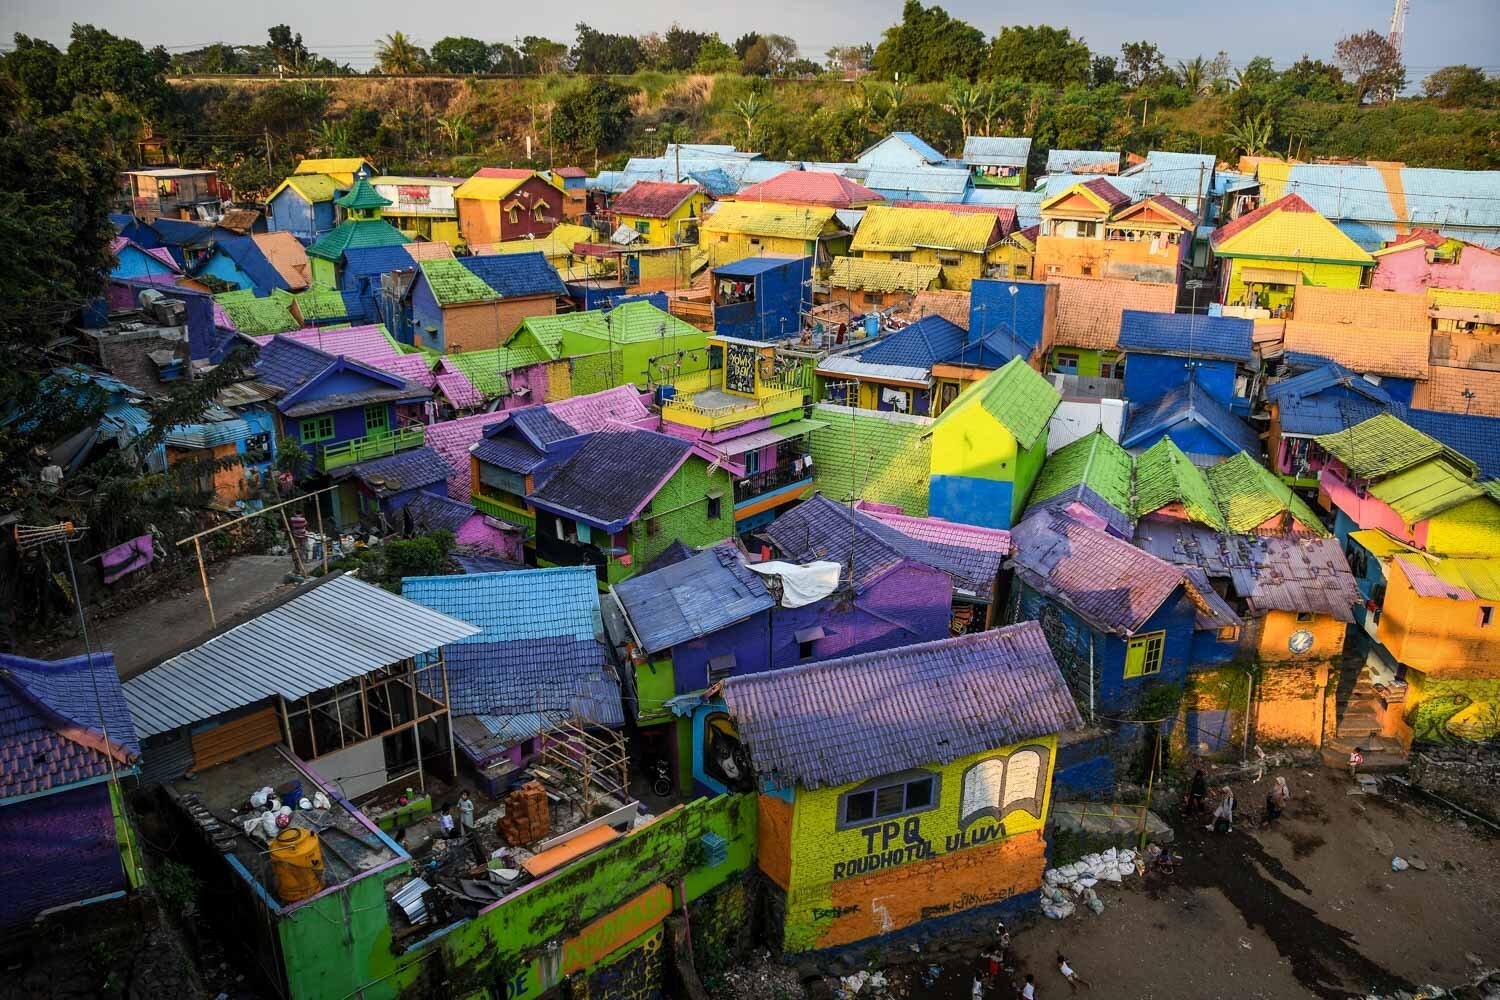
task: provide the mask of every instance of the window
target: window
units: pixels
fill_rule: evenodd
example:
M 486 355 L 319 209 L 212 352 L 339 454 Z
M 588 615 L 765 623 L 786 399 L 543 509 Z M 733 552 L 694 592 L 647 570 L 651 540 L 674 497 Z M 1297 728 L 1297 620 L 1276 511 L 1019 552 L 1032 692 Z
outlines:
M 1057 352 L 1054 356 L 1054 369 L 1058 372 L 1068 374 L 1077 374 L 1079 366 L 1079 354 L 1070 352 Z
M 328 415 L 309 418 L 300 421 L 298 435 L 302 443 L 307 444 L 331 439 L 335 436 L 333 417 Z
M 754 246 L 760 246 L 762 241 L 758 238 L 749 238 L 749 245 Z
M 937 254 L 937 262 L 942 266 L 951 267 L 955 267 L 961 264 L 961 256 L 954 254 Z
M 865 302 L 867 306 L 879 307 L 885 302 L 885 293 L 866 291 L 864 295 Z
M 544 203 L 539 203 L 533 207 L 533 217 L 535 221 L 540 222 L 544 220 L 544 211 L 546 207 Z
M 912 259 L 912 252 L 892 252 L 889 258 L 894 261 L 905 262 L 910 262 Z
M 1063 266 L 1056 264 L 1049 264 L 1046 269 L 1046 273 L 1049 275 L 1061 275 L 1063 272 Z
M 706 512 L 708 520 L 718 520 L 721 516 L 721 497 L 717 496 L 708 496 Z
M 938 790 L 937 777 L 927 772 L 911 771 L 870 781 L 842 796 L 839 811 L 839 828 L 844 829 L 905 814 L 931 809 L 937 804 Z
M 815 640 L 811 639 L 798 641 L 798 656 L 800 660 L 806 660 L 810 658 L 814 655 Z
M 1223 642 L 1232 642 L 1238 640 L 1240 631 L 1239 626 L 1233 625 L 1220 627 L 1217 631 L 1217 640 Z
M 635 220 L 634 227 L 637 232 L 643 234 L 649 234 L 651 231 L 651 223 L 647 219 Z
M 385 404 L 374 404 L 364 407 L 364 421 L 365 431 L 367 435 L 385 434 L 388 430 L 388 413 Z
M 1315 615 L 1311 612 L 1298 612 L 1296 616 L 1296 621 L 1299 623 L 1310 623 L 1314 621 Z
M 732 676 L 737 661 L 734 653 L 730 653 L 709 658 L 707 665 L 707 681 L 709 685 L 715 684 Z
M 508 218 L 511 223 L 517 223 L 519 220 L 519 212 L 517 207 L 513 206 L 508 211 Z
M 1164 651 L 1165 631 L 1160 631 L 1138 636 L 1128 641 L 1124 673 L 1126 679 L 1157 674 L 1161 669 Z
M 660 533 L 660 524 L 658 519 L 649 517 L 646 521 L 646 533 L 647 537 L 653 537 Z
M 1010 265 L 1007 263 L 997 263 L 991 267 L 991 277 L 1000 278 L 1010 277 Z
M 1479 625 L 1482 627 L 1487 627 L 1493 624 L 1494 614 L 1494 606 L 1481 606 L 1479 610 Z
M 1086 222 L 1079 225 L 1079 235 L 1084 238 L 1094 238 L 1098 236 L 1099 230 L 1098 223 L 1090 222 Z
M 721 234 L 718 238 L 719 243 L 727 243 L 729 238 L 727 234 Z

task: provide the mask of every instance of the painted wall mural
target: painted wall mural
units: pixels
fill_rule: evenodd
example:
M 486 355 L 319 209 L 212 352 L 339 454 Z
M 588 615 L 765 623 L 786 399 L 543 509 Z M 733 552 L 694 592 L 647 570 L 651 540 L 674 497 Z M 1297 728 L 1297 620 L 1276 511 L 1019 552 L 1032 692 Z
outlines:
M 1450 744 L 1488 739 L 1500 734 L 1500 679 L 1456 680 L 1436 679 L 1410 669 L 1406 676 L 1408 692 L 1404 718 L 1413 731 L 1413 743 Z

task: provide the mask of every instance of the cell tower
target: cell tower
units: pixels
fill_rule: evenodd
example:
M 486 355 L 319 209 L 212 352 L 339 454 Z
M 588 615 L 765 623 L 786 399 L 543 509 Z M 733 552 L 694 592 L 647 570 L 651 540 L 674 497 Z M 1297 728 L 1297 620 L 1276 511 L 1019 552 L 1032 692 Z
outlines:
M 1399 56 L 1402 52 L 1405 26 L 1410 0 L 1394 0 L 1394 7 L 1390 22 L 1387 40 Z

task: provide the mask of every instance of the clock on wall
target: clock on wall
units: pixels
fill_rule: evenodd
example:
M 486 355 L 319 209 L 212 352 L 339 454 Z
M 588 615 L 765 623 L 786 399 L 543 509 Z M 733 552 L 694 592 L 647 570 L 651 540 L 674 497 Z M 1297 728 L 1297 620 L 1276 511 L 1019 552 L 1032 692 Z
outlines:
M 1296 654 L 1302 654 L 1308 652 L 1314 646 L 1314 635 L 1310 630 L 1300 629 L 1290 635 L 1288 642 L 1289 649 Z

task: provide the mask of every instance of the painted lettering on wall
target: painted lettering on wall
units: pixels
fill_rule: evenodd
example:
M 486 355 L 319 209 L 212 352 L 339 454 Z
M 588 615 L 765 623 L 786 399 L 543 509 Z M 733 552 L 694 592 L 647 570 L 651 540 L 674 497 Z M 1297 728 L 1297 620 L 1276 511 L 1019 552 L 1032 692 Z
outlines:
M 658 883 L 610 913 L 589 924 L 577 935 L 565 942 L 563 956 L 563 974 L 567 975 L 577 970 L 591 968 L 612 952 L 643 934 L 663 920 L 672 910 L 672 891 L 664 884 Z
M 751 395 L 755 392 L 758 349 L 750 345 L 725 344 L 725 390 Z
M 866 839 L 864 856 L 851 858 L 833 864 L 832 879 L 837 880 L 936 856 L 933 846 L 921 833 L 920 817 L 910 817 L 903 821 L 892 820 L 862 828 L 858 831 Z

